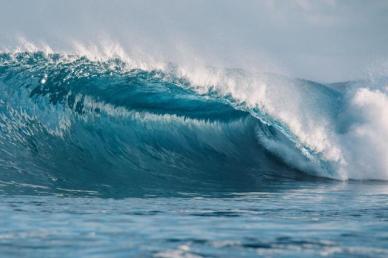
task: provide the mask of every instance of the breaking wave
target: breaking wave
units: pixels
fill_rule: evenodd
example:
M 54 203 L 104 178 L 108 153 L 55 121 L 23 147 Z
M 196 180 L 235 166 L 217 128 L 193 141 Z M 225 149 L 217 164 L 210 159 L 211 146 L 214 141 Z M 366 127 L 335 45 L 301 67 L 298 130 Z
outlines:
M 170 64 L 155 67 L 138 65 L 119 58 L 97 60 L 81 55 L 49 54 L 38 51 L 0 53 L 0 179 L 3 184 L 30 185 L 47 188 L 60 188 L 105 191 L 147 191 L 161 189 L 189 191 L 199 189 L 251 189 L 262 180 L 278 178 L 304 178 L 308 176 L 345 180 L 350 179 L 388 180 L 388 88 L 386 79 L 352 82 L 329 85 L 271 74 L 254 74 L 236 69 L 219 69 L 212 67 L 196 67 L 189 69 Z

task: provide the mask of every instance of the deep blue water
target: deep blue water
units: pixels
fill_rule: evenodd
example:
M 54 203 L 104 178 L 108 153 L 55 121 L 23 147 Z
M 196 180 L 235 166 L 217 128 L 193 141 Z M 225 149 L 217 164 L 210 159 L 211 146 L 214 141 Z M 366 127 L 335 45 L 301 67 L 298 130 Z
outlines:
M 350 82 L 329 85 L 274 75 L 252 75 L 236 69 L 226 70 L 223 78 L 213 85 L 201 85 L 171 64 L 164 70 L 133 69 L 120 59 L 92 61 L 84 57 L 68 55 L 20 52 L 0 54 L 0 255 L 6 257 L 300 257 L 332 256 L 337 257 L 388 257 L 388 190 L 386 165 L 385 126 L 382 106 L 386 105 L 386 93 L 378 82 Z M 265 76 L 266 80 L 258 82 L 256 76 Z

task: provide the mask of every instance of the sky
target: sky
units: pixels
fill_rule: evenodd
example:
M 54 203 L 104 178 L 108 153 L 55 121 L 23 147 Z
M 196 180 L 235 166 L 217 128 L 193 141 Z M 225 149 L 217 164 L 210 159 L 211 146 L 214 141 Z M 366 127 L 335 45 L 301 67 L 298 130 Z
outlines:
M 388 0 L 372 0 L 368 1 L 356 0 L 246 0 L 242 1 L 232 0 L 61 0 L 0 0 L 0 49 L 16 47 L 21 38 L 31 42 L 46 44 L 55 49 L 62 50 L 71 49 L 75 42 L 90 44 L 99 44 L 106 41 L 115 42 L 129 52 L 135 49 L 161 60 L 179 63 L 199 59 L 208 65 L 280 73 L 296 77 L 326 82 L 344 81 L 363 78 L 370 70 L 388 63 Z

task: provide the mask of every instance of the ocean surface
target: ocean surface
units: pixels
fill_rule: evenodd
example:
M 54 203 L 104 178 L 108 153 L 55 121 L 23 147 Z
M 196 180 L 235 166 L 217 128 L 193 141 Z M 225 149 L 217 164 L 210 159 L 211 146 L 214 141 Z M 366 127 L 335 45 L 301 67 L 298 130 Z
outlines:
M 0 53 L 0 255 L 4 257 L 296 257 L 388 257 L 388 79 L 384 77 L 332 84 L 326 84 L 268 73 L 258 74 L 236 69 L 221 69 L 213 67 L 182 67 L 171 63 L 160 65 L 137 64 L 122 58 L 95 59 L 81 55 L 35 51 L 17 51 Z

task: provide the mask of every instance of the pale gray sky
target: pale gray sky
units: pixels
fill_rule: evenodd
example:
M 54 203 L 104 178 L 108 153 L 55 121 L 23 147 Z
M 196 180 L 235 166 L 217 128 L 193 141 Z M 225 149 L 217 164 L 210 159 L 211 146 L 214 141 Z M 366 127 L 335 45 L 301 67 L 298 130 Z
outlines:
M 21 36 L 35 42 L 44 42 L 54 48 L 66 48 L 72 40 L 92 43 L 108 36 L 111 40 L 119 42 L 125 49 L 140 48 L 151 54 L 156 53 L 172 61 L 176 58 L 180 49 L 179 58 L 185 58 L 182 49 L 188 48 L 210 65 L 244 68 L 251 67 L 267 67 L 293 76 L 322 81 L 335 81 L 362 78 L 369 66 L 388 61 L 388 0 L 372 0 L 368 1 L 356 0 L 296 0 L 292 1 L 276 0 L 154 0 L 15 0 L 0 0 L 0 47 L 12 47 L 15 38 Z

